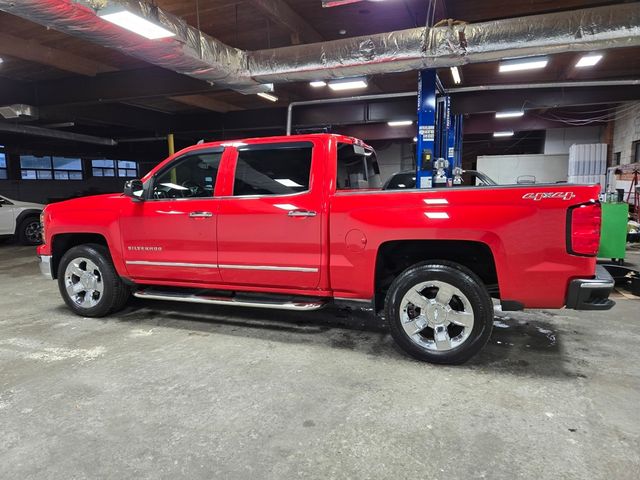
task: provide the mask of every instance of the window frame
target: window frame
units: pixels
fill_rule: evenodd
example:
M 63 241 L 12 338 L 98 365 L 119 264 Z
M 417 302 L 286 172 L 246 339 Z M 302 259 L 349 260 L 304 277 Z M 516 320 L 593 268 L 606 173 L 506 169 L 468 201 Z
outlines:
M 235 147 L 235 157 L 233 161 L 233 167 L 231 172 L 230 193 L 223 198 L 247 199 L 283 197 L 287 198 L 302 195 L 308 194 L 312 191 L 313 185 L 313 175 L 314 155 L 317 144 L 310 140 L 299 140 L 297 141 L 281 141 L 270 143 L 247 144 L 240 147 Z M 308 188 L 303 191 L 293 193 L 281 194 L 263 194 L 241 195 L 234 195 L 234 189 L 239 158 L 242 151 L 248 151 L 271 150 L 277 149 L 277 145 L 286 145 L 290 148 L 311 148 L 311 160 L 309 168 L 309 175 Z
M 145 201 L 186 201 L 209 200 L 216 199 L 215 192 L 216 186 L 220 180 L 223 164 L 225 147 L 211 147 L 205 149 L 193 150 L 173 159 L 157 171 L 143 184 L 144 188 L 143 197 Z M 181 162 L 192 156 L 207 154 L 220 153 L 220 162 L 213 188 L 211 197 L 197 197 L 173 198 L 153 198 L 153 193 L 156 181 L 160 176 L 174 168 Z
M 384 181 L 380 188 L 352 188 L 354 187 L 346 188 L 338 188 L 338 175 L 339 153 L 340 145 L 350 145 L 352 147 L 359 144 L 342 141 L 339 140 L 336 144 L 335 149 L 335 172 L 336 176 L 335 189 L 335 194 L 345 194 L 366 193 L 370 193 L 380 191 L 384 191 Z M 382 181 L 380 170 L 380 166 L 375 149 L 367 145 L 360 145 L 365 151 L 370 150 L 375 157 L 375 162 L 377 165 L 378 171 L 376 174 L 380 176 Z M 366 181 L 369 182 L 370 178 L 367 157 L 363 155 L 364 172 L 366 176 Z
M 44 155 L 26 154 L 19 156 L 20 180 L 25 181 L 81 181 L 85 180 L 85 171 L 82 158 L 66 157 L 56 157 L 56 155 Z M 50 166 L 49 168 L 30 168 L 22 166 L 22 158 L 28 156 L 38 158 L 48 158 Z M 80 160 L 80 170 L 74 169 L 56 168 L 55 165 L 54 158 L 67 158 L 73 160 Z M 50 178 L 38 178 L 38 172 L 50 172 L 51 176 Z M 22 173 L 30 171 L 35 172 L 35 178 L 25 178 Z M 66 173 L 68 178 L 56 178 L 56 172 L 62 172 Z M 80 178 L 70 178 L 70 173 L 80 173 Z
M 2 154 L 4 158 L 4 166 L 0 166 L 0 171 L 4 171 L 4 177 L 0 177 L 0 181 L 3 180 L 8 180 L 8 160 L 6 151 L 4 149 L 0 150 L 0 154 Z
M 632 142 L 632 158 L 630 163 L 635 163 L 640 162 L 640 140 L 635 140 L 637 141 Z

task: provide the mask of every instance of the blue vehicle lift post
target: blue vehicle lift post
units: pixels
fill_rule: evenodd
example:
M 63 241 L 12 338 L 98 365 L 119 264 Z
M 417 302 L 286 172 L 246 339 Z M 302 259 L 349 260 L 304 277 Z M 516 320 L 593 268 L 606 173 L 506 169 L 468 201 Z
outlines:
M 449 96 L 445 95 L 435 70 L 422 70 L 419 75 L 418 111 L 417 164 L 416 187 L 421 188 L 432 188 L 436 186 L 452 186 L 454 169 L 461 166 L 462 134 L 462 115 L 453 115 L 451 111 L 451 100 Z M 443 180 L 441 184 L 436 181 L 437 159 L 448 159 L 448 164 L 443 173 L 446 178 L 440 177 L 437 180 Z

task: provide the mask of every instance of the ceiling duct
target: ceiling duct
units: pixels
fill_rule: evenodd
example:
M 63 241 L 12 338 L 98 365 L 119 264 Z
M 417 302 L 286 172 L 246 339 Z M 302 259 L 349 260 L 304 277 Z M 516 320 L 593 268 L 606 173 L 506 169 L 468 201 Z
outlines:
M 472 63 L 496 61 L 508 58 L 561 53 L 571 51 L 587 51 L 640 45 L 640 2 L 500 20 L 473 24 L 456 23 L 432 28 L 416 28 L 368 36 L 349 38 L 328 42 L 249 52 L 249 69 L 253 78 L 262 82 L 283 82 L 324 80 L 347 77 L 456 66 Z
M 269 92 L 273 90 L 272 85 L 261 84 L 251 79 L 246 69 L 246 52 L 231 47 L 190 26 L 183 20 L 143 1 L 123 0 L 0 0 L 0 10 L 16 15 L 42 25 L 122 52 L 152 64 L 205 81 L 213 85 L 229 88 L 245 93 Z M 115 9 L 126 10 L 160 25 L 175 35 L 169 38 L 150 40 L 112 24 L 99 17 L 96 13 Z
M 506 58 L 638 46 L 640 42 L 640 3 L 636 2 L 472 24 L 452 22 L 448 25 L 430 28 L 425 27 L 333 41 L 250 52 L 231 47 L 188 25 L 182 20 L 143 1 L 123 0 L 0 0 L 0 9 L 43 25 L 123 52 L 150 63 L 224 87 L 247 93 L 271 89 L 271 83 L 329 79 L 463 65 L 469 63 L 496 61 Z M 176 35 L 160 40 L 148 40 L 109 23 L 96 15 L 96 9 L 111 8 L 116 5 L 156 22 Z
M 38 117 L 37 108 L 29 105 L 21 104 L 14 104 L 12 105 L 0 106 L 0 116 L 1 116 L 7 119 L 36 120 Z

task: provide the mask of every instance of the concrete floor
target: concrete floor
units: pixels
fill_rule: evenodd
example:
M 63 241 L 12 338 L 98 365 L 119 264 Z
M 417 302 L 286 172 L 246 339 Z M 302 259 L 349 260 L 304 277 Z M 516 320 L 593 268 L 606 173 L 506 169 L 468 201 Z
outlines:
M 462 367 L 433 366 L 415 361 L 398 352 L 382 324 L 363 314 L 346 317 L 335 311 L 301 314 L 134 301 L 126 311 L 107 319 L 85 319 L 72 315 L 63 305 L 55 283 L 40 278 L 32 247 L 0 246 L 0 479 L 166 478 L 285 479 L 293 478 L 366 479 L 636 479 L 640 477 L 640 301 L 621 297 L 616 308 L 608 312 L 538 311 L 497 315 L 492 340 L 478 357 Z

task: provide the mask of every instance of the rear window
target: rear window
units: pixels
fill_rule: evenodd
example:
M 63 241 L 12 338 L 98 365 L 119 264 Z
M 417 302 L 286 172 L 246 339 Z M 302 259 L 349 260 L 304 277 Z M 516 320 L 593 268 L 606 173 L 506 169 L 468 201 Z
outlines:
M 337 166 L 337 190 L 366 189 L 380 189 L 382 185 L 379 168 L 375 153 L 372 149 L 364 148 L 352 144 L 338 143 Z
M 239 149 L 234 184 L 234 196 L 263 195 L 287 195 L 308 191 L 309 187 L 313 144 L 305 142 L 296 142 L 280 144 L 252 145 Z

